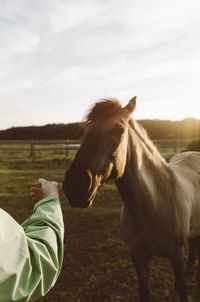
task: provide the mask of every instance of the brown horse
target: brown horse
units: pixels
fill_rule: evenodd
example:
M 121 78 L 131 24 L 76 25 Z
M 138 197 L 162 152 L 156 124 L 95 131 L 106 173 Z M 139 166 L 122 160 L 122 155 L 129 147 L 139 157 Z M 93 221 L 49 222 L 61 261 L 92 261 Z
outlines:
M 121 216 L 121 231 L 124 241 L 129 245 L 132 258 L 138 277 L 140 302 L 151 302 L 149 286 L 149 261 L 153 255 L 169 258 L 175 274 L 175 288 L 182 302 L 188 301 L 184 277 L 184 246 L 186 239 L 190 238 L 200 257 L 200 244 L 198 244 L 200 236 L 200 152 L 187 152 L 174 156 L 169 163 L 165 161 L 151 141 L 142 127 L 135 121 L 131 119 L 131 115 L 135 108 L 136 102 L 136 96 L 129 101 L 128 105 L 122 108 L 117 100 L 104 100 L 96 104 L 88 115 L 83 140 L 81 145 L 69 170 L 66 172 L 63 187 L 65 193 L 73 207 L 90 207 L 99 187 L 110 179 L 115 181 L 123 201 Z M 194 250 L 192 246 L 190 261 L 193 261 Z

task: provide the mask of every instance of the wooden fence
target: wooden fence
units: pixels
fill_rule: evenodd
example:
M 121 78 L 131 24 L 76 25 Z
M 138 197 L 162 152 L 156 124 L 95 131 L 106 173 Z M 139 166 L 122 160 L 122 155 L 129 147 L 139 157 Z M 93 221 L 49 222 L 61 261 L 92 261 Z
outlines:
M 0 149 L 1 153 L 4 152 L 8 152 L 13 151 L 11 152 L 27 151 L 31 157 L 37 156 L 38 151 L 50 151 L 65 152 L 66 156 L 70 155 L 69 154 L 70 150 L 76 151 L 80 145 L 80 141 L 76 140 L 0 140 Z M 164 152 L 170 150 L 175 153 L 185 150 L 187 145 L 188 140 L 182 139 L 183 140 L 171 139 L 161 139 L 153 141 L 157 146 L 160 151 Z
M 76 150 L 78 149 L 80 145 L 80 141 L 76 140 L 0 140 L 0 151 L 3 152 L 11 152 L 27 151 L 31 157 L 37 156 L 38 151 L 48 151 L 65 152 L 66 156 L 68 156 L 70 150 Z
M 189 141 L 188 139 L 156 139 L 152 141 L 154 142 L 154 143 L 161 152 L 166 152 L 164 151 L 170 150 L 174 153 L 181 152 L 181 151 L 185 151 L 187 149 L 187 145 Z

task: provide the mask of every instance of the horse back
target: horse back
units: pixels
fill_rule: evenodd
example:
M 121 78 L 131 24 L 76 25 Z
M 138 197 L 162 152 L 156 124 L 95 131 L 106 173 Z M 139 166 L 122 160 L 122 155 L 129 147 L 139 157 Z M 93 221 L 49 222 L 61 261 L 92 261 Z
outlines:
M 170 164 L 173 165 L 178 174 L 180 182 L 181 183 L 182 181 L 184 190 L 186 193 L 188 205 L 188 208 L 190 208 L 190 226 L 189 237 L 195 237 L 200 235 L 200 152 L 185 152 L 175 156 L 170 160 Z
M 184 152 L 176 155 L 171 158 L 170 163 L 174 165 L 183 168 L 186 172 L 188 169 L 188 173 L 192 171 L 200 175 L 200 152 L 195 152 L 189 151 L 191 152 Z

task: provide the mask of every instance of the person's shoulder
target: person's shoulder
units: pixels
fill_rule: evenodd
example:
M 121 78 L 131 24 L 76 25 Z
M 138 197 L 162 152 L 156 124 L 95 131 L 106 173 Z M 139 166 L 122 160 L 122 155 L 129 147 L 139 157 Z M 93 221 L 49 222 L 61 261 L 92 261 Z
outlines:
M 12 218 L 12 216 L 7 212 L 1 208 L 0 209 L 0 217 L 2 218 L 6 218 L 7 216 L 7 218 L 11 217 L 13 220 L 15 218 Z M 0 220 L 1 222 L 1 218 Z
M 1 237 L 3 233 L 6 233 L 6 236 L 10 236 L 12 237 L 22 229 L 20 225 L 17 222 L 11 215 L 1 208 L 0 209 L 0 231 Z

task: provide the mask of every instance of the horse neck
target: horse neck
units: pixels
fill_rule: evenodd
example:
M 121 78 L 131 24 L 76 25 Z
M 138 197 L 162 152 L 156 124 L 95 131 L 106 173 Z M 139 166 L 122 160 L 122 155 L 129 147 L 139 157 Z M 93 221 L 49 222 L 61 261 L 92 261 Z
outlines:
M 117 186 L 124 202 L 131 210 L 137 216 L 137 209 L 151 208 L 155 208 L 157 202 L 162 194 L 161 193 L 165 191 L 169 182 L 169 176 L 168 165 L 165 160 L 161 156 L 156 148 L 147 136 L 143 128 L 142 128 L 134 121 L 129 128 L 128 135 L 127 156 L 125 170 L 123 176 L 116 181 Z

